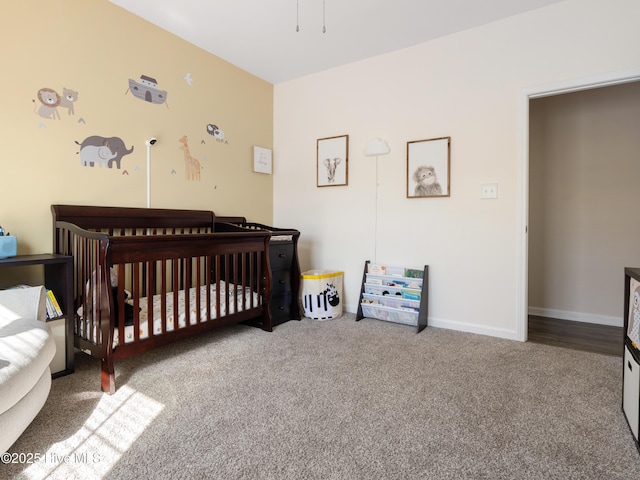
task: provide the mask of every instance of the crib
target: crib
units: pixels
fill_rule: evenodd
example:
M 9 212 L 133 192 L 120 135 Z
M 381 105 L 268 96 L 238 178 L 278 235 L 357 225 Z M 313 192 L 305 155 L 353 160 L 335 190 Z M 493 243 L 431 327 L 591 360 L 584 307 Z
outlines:
M 272 331 L 272 323 L 269 305 L 271 286 L 268 250 L 270 233 L 218 221 L 213 211 L 65 205 L 52 205 L 54 253 L 72 256 L 74 275 L 74 347 L 101 360 L 101 389 L 110 394 L 116 391 L 114 362 L 198 334 L 216 327 L 244 322 Z

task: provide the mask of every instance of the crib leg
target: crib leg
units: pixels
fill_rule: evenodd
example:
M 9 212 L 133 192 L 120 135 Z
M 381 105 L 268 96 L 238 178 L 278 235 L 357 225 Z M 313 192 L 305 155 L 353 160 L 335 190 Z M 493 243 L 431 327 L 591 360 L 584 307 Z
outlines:
M 101 366 L 101 385 L 102 391 L 111 394 L 115 393 L 115 375 L 113 363 L 113 359 L 102 359 Z
M 263 312 L 262 319 L 262 330 L 269 332 L 273 332 L 273 327 L 271 314 L 269 308 L 265 308 Z

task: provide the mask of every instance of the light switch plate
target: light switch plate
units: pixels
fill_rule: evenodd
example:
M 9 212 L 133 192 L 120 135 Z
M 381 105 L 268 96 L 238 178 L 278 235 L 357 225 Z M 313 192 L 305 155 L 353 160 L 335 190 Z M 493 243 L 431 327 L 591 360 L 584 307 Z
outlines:
M 485 183 L 481 185 L 481 199 L 498 199 L 498 183 Z

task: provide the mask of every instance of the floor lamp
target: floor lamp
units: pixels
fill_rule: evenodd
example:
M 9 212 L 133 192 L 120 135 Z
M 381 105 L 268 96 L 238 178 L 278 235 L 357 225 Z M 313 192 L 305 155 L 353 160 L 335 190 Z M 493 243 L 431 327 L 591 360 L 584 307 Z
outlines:
M 375 168 L 376 175 L 375 212 L 375 221 L 374 244 L 374 263 L 377 263 L 377 246 L 378 224 L 378 157 L 381 155 L 385 155 L 390 152 L 390 148 L 386 141 L 385 141 L 377 137 L 368 141 L 364 149 L 364 155 L 369 156 L 375 156 L 376 165 Z
M 151 166 L 150 157 L 151 157 L 150 152 L 151 147 L 156 144 L 157 140 L 154 136 L 145 141 L 145 144 L 147 148 L 147 208 L 150 208 L 150 170 Z

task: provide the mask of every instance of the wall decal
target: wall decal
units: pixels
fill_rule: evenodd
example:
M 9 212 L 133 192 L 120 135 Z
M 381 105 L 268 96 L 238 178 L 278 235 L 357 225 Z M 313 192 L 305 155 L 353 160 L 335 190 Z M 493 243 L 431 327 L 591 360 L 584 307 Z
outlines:
M 188 145 L 188 140 L 186 134 L 178 140 L 182 145 L 178 148 L 184 151 L 185 170 L 185 177 L 187 180 L 200 181 L 200 173 L 202 168 L 199 161 L 195 158 L 191 156 Z
M 78 119 L 78 123 L 85 124 L 86 124 L 86 120 L 85 122 L 84 117 L 83 119 L 82 117 Z
M 128 79 L 129 87 L 127 91 L 131 91 L 135 97 L 150 103 L 159 104 L 165 103 L 167 98 L 167 92 L 163 90 L 158 89 L 158 85 L 156 79 L 145 75 L 141 75 L 139 83 L 132 79 Z
M 207 124 L 206 126 L 206 130 L 209 134 L 215 138 L 217 142 L 224 142 L 226 145 L 229 142 L 224 139 L 224 133 L 217 125 L 213 124 Z
M 34 109 L 35 113 L 46 119 L 61 119 L 60 115 L 58 111 L 58 107 L 64 108 L 68 108 L 68 115 L 75 115 L 74 105 L 78 98 L 78 92 L 64 87 L 62 97 L 56 90 L 49 88 L 41 88 L 37 93 L 37 97 L 41 104 L 39 108 Z M 33 98 L 32 102 L 37 105 L 37 101 Z
M 128 176 L 129 174 L 127 170 L 126 169 L 124 170 L 123 171 L 122 175 L 126 175 Z
M 192 86 L 193 80 L 191 77 L 191 73 L 187 73 L 184 78 L 184 79 L 189 86 Z
M 68 115 L 75 115 L 74 105 L 78 98 L 79 92 L 63 87 L 63 93 L 60 102 L 60 107 L 67 108 L 68 110 Z
M 54 90 L 50 88 L 41 88 L 37 93 L 38 100 L 43 104 L 38 109 L 33 111 L 42 117 L 48 119 L 61 119 L 57 108 L 60 104 L 60 95 Z M 32 101 L 36 104 L 36 99 Z
M 94 167 L 97 163 L 101 169 L 103 165 L 106 166 L 108 161 L 114 158 L 117 155 L 111 151 L 107 145 L 98 146 L 92 145 L 82 146 L 79 153 L 82 166 L 89 166 Z
M 109 168 L 113 168 L 114 163 L 120 170 L 122 157 L 133 152 L 134 146 L 132 145 L 130 149 L 127 149 L 123 140 L 118 137 L 104 137 L 95 135 L 86 138 L 80 143 L 75 140 L 76 145 L 80 145 L 80 149 L 79 153 L 82 166 L 89 166 L 93 167 L 97 163 L 101 167 L 104 165 Z

